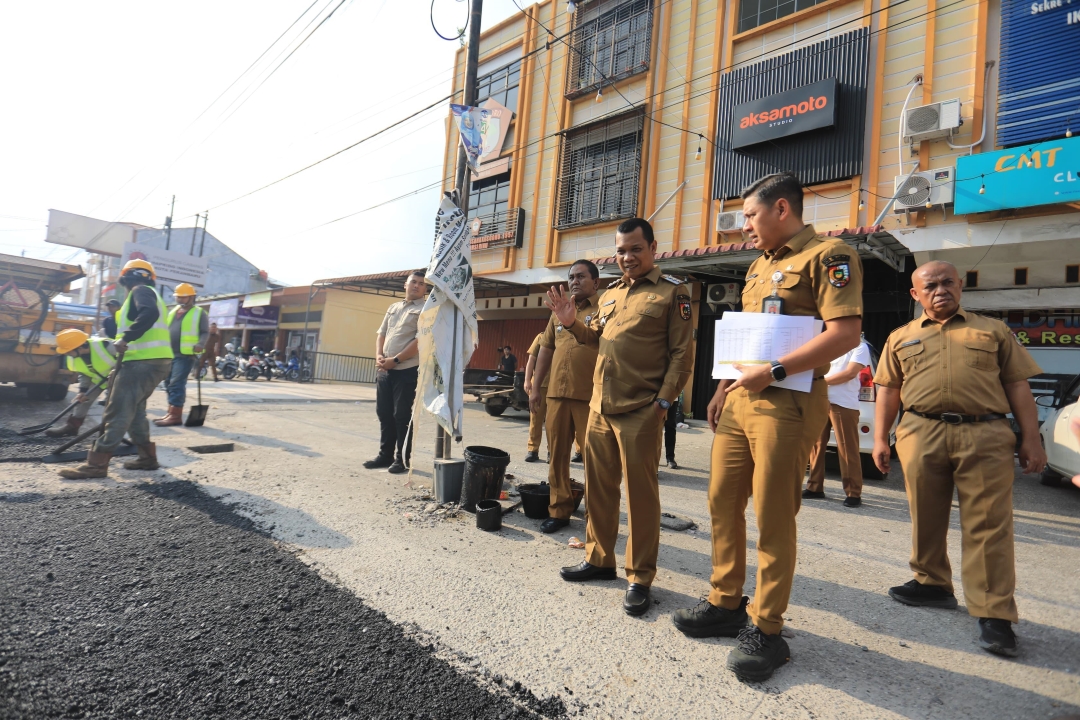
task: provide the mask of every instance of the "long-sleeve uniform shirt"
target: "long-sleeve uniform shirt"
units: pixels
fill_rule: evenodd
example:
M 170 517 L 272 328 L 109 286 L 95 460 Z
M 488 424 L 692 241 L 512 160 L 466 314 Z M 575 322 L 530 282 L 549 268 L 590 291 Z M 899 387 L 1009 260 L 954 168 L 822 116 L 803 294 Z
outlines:
M 598 351 L 597 343 L 585 344 L 581 342 L 559 322 L 556 316 L 552 315 L 540 340 L 540 345 L 553 351 L 549 371 L 545 378 L 545 385 L 548 389 L 547 397 L 564 398 L 589 402 L 593 392 L 593 377 L 597 361 Z M 599 297 L 595 295 L 578 303 L 576 310 L 577 322 L 587 326 L 596 317 L 599 306 Z
M 581 344 L 599 344 L 598 356 L 594 371 L 591 410 L 608 415 L 627 413 L 661 399 L 674 402 L 688 380 L 692 361 L 691 342 L 693 331 L 690 291 L 680 280 L 662 274 L 658 267 L 633 282 L 624 277 L 611 285 L 600 300 L 596 316 L 587 324 L 577 319 L 568 329 Z

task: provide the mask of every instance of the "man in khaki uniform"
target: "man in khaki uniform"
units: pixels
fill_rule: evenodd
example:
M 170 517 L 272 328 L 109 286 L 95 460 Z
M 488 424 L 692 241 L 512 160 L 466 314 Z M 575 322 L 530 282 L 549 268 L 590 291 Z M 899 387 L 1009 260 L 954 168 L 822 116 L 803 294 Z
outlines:
M 820 236 L 802 220 L 803 187 L 791 172 L 763 177 L 743 192 L 744 231 L 763 253 L 749 268 L 742 294 L 743 312 L 766 312 L 822 318 L 825 330 L 807 343 L 770 364 L 736 365 L 742 376 L 736 381 L 722 380 L 708 408 L 708 419 L 715 432 L 712 448 L 709 503 L 712 526 L 712 591 L 697 607 L 675 611 L 673 623 L 691 637 L 738 636 L 739 642 L 726 664 L 741 680 L 762 681 L 790 658 L 787 644 L 780 634 L 793 580 L 796 560 L 796 517 L 801 501 L 801 487 L 810 451 L 827 421 L 829 406 L 825 377 L 832 358 L 855 347 L 860 340 L 862 305 L 862 266 L 856 251 L 840 240 Z M 752 604 L 742 595 L 746 565 L 745 505 L 752 494 L 759 532 L 756 595 Z M 814 379 L 810 393 L 771 386 L 788 375 L 812 370 Z
M 890 334 L 874 381 L 879 387 L 876 404 L 874 460 L 880 470 L 888 472 L 890 455 L 888 433 L 902 400 L 906 412 L 896 432 L 896 449 L 903 469 L 912 523 L 911 582 L 889 589 L 890 597 L 907 605 L 956 609 L 946 542 L 954 489 L 958 492 L 962 543 L 962 580 L 969 615 L 979 618 L 980 646 L 993 653 L 1014 657 L 1018 643 L 1010 625 L 1017 622 L 1012 505 L 1015 436 L 1005 415 L 1011 411 L 1022 432 L 1018 458 L 1025 473 L 1042 472 L 1047 459 L 1038 434 L 1037 409 L 1027 380 L 1042 371 L 1004 323 L 961 309 L 961 280 L 954 265 L 936 260 L 925 264 L 913 273 L 911 296 L 921 304 L 925 314 Z
M 530 397 L 530 408 L 534 414 L 546 412 L 549 447 L 551 454 L 549 473 L 550 498 L 549 516 L 540 526 L 541 532 L 550 533 L 568 525 L 574 505 L 570 483 L 571 448 L 576 439 L 579 448 L 584 447 L 598 350 L 597 343 L 582 344 L 553 314 L 541 339 L 535 378 L 539 378 L 547 390 L 539 391 L 535 379 Z M 568 275 L 569 290 L 574 302 L 577 322 L 587 326 L 597 314 L 598 304 L 597 294 L 599 271 L 595 264 L 587 260 L 580 260 L 571 266 Z
M 539 333 L 529 348 L 524 378 L 524 391 L 532 397 L 534 386 L 538 386 L 540 402 L 537 409 L 530 408 L 530 418 L 527 451 L 525 462 L 539 462 L 539 450 L 542 444 L 547 410 L 546 394 L 548 383 L 548 378 L 544 377 L 538 382 L 536 378 L 536 370 L 543 333 Z M 551 451 L 551 441 L 549 432 L 548 441 L 548 452 L 549 458 Z
M 616 231 L 616 260 L 624 275 L 606 290 L 596 315 L 587 325 L 578 319 L 578 307 L 561 287 L 548 291 L 548 306 L 580 344 L 599 346 L 584 450 L 587 524 L 586 559 L 581 564 L 560 570 L 564 581 L 616 578 L 614 553 L 620 517 L 620 488 L 624 468 L 626 476 L 629 535 L 625 567 L 629 584 L 622 607 L 632 617 L 644 614 L 651 603 L 650 588 L 656 572 L 660 530 L 660 509 L 658 479 L 661 433 L 666 413 L 688 380 L 692 359 L 691 297 L 683 282 L 663 274 L 655 265 L 656 244 L 651 225 L 640 217 L 621 222 Z

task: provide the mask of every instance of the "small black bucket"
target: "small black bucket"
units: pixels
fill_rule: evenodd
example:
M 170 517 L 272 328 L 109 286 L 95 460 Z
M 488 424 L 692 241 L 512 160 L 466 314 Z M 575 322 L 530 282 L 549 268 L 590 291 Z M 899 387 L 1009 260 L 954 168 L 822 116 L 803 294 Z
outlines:
M 527 518 L 534 519 L 545 519 L 549 517 L 550 488 L 547 482 L 537 484 L 524 484 L 519 486 L 518 490 L 522 500 L 522 509 Z
M 476 512 L 477 502 L 484 499 L 497 500 L 503 487 L 506 468 L 510 460 L 509 454 L 499 449 L 485 446 L 470 446 L 465 448 L 465 466 L 460 503 L 460 507 L 469 512 Z
M 476 524 L 477 528 L 487 531 L 496 531 L 501 529 L 502 507 L 498 500 L 481 500 L 476 503 Z

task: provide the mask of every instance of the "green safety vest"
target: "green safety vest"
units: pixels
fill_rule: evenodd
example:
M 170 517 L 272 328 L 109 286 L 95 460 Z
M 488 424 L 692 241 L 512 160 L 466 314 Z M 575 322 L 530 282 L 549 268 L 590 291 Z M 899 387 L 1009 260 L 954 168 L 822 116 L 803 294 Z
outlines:
M 143 333 L 142 337 L 128 343 L 128 347 L 123 357 L 123 362 L 154 359 L 172 359 L 173 355 L 169 330 L 166 319 L 167 315 L 164 304 L 155 288 L 149 287 L 155 294 L 159 316 L 151 327 Z M 120 317 L 118 321 L 118 337 L 122 338 L 124 333 L 129 329 L 132 323 L 129 314 L 131 303 L 132 290 L 128 295 L 120 312 Z
M 93 382 L 99 386 L 107 380 L 109 374 L 116 365 L 116 355 L 108 340 L 91 336 L 88 340 L 90 348 L 90 365 L 81 357 L 75 357 L 67 356 L 66 361 L 68 370 L 87 376 Z
M 195 355 L 193 348 L 198 343 L 200 334 L 199 329 L 203 309 L 194 305 L 185 315 L 181 321 L 180 339 L 181 355 Z M 181 306 L 177 306 L 170 311 L 168 317 L 168 324 L 171 328 L 174 319 Z

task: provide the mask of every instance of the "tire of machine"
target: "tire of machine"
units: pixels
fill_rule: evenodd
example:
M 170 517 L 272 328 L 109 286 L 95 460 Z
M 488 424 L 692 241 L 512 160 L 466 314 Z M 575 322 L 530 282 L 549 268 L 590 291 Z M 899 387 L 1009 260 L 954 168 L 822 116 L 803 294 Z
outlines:
M 507 402 L 497 403 L 490 401 L 485 403 L 485 410 L 490 416 L 497 417 L 502 415 L 509 405 Z
M 1050 487 L 1058 487 L 1063 479 L 1063 476 L 1047 467 L 1042 472 L 1040 476 L 1040 484 Z
M 56 401 L 65 399 L 68 393 L 68 386 L 61 384 L 32 383 L 26 385 L 27 395 L 30 400 L 39 401 Z

